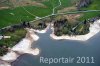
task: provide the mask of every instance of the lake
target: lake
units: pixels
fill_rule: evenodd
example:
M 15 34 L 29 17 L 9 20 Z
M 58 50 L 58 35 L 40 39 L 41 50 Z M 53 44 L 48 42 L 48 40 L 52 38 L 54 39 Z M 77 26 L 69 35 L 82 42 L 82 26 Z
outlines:
M 38 34 L 40 38 L 37 42 L 36 42 L 31 46 L 34 48 L 36 47 L 40 49 L 40 54 L 37 56 L 35 56 L 28 54 L 21 55 L 16 61 L 12 63 L 12 66 L 100 66 L 100 33 L 99 33 L 87 41 L 83 42 L 84 41 L 79 41 L 63 40 L 59 40 L 61 41 L 54 40 L 49 36 L 51 33 L 51 29 L 50 29 L 46 32 L 48 33 L 42 34 Z M 46 63 L 40 63 L 40 57 L 49 58 L 58 58 L 65 57 L 63 58 L 71 57 L 75 58 L 74 62 L 72 63 L 54 63 L 50 64 Z M 91 58 L 92 57 L 94 62 L 96 63 L 75 63 L 79 60 L 78 59 L 77 57 L 81 57 L 81 59 L 83 62 L 84 60 L 83 58 L 82 60 L 82 57 L 85 57 L 85 60 L 86 62 L 87 60 L 86 58 L 89 58 L 90 61 L 92 61 Z

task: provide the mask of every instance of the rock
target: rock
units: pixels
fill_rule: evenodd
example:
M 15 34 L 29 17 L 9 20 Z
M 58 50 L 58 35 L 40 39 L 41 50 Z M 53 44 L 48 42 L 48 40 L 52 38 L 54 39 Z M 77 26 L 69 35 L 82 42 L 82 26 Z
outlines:
M 89 19 L 89 22 L 94 22 L 99 19 L 100 19 L 100 17 L 98 16 L 96 17 L 92 17 L 94 18 Z
M 86 7 L 91 4 L 92 1 L 90 0 L 80 0 L 77 6 L 77 9 L 79 10 L 81 9 L 79 8 Z

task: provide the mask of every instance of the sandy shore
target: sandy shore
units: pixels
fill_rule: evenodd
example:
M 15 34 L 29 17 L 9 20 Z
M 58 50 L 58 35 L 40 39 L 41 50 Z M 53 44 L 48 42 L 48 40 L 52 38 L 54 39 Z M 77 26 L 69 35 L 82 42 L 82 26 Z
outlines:
M 4 36 L 0 36 L 0 41 L 3 37 Z
M 17 44 L 12 48 L 11 47 L 11 51 L 7 53 L 7 54 L 2 57 L 0 57 L 1 60 L 5 62 L 6 63 L 0 63 L 0 66 L 10 66 L 10 64 L 9 63 L 14 61 L 22 54 L 26 53 L 34 55 L 38 55 L 40 51 L 38 48 L 34 48 L 34 49 L 31 48 L 31 44 L 35 41 L 36 41 L 40 38 L 33 32 L 42 33 L 46 33 L 46 32 L 50 26 L 50 25 L 49 23 L 48 27 L 43 30 L 39 31 L 41 30 L 27 29 L 29 28 L 26 29 L 27 31 L 26 37 L 24 38 Z M 54 29 L 52 26 L 51 28 L 53 31 L 51 35 L 50 33 L 50 37 L 51 37 L 56 40 L 66 39 L 71 40 L 76 40 L 85 41 L 89 39 L 95 35 L 99 32 L 100 32 L 100 20 L 95 21 L 93 24 L 90 24 L 90 29 L 89 27 L 90 32 L 89 33 L 85 35 L 71 36 L 66 35 L 60 36 L 59 37 L 55 35 L 54 34 Z M 53 27 L 53 24 L 52 25 Z
M 88 40 L 95 35 L 100 32 L 100 20 L 95 21 L 93 24 L 90 24 L 90 29 L 89 27 L 90 32 L 88 34 L 84 35 L 71 36 L 66 35 L 60 36 L 59 37 L 55 35 L 54 34 L 54 28 L 53 27 L 51 28 L 53 31 L 51 35 L 50 33 L 50 37 L 51 37 L 56 40 L 66 39 L 69 40 L 77 40 L 84 41 Z
M 8 64 L 9 65 L 8 63 L 15 61 L 21 54 L 28 53 L 28 54 L 37 55 L 39 54 L 39 49 L 38 48 L 35 48 L 33 49 L 31 48 L 31 45 L 34 41 L 37 41 L 40 38 L 35 34 L 33 29 L 28 29 L 28 28 L 26 29 L 27 31 L 26 37 L 21 40 L 19 43 L 15 45 L 13 48 L 11 48 L 10 52 L 8 52 L 7 54 L 0 58 L 1 60 L 5 61 L 6 63 L 3 64 L 0 64 L 0 66 L 2 65 L 2 66 L 7 66 L 7 65 L 4 65 L 4 64 Z M 9 62 L 7 63 L 7 62 Z
M 38 48 L 34 48 L 34 49 L 31 48 L 31 44 L 35 41 L 36 41 L 40 38 L 33 32 L 40 33 L 46 33 L 50 25 L 49 23 L 47 27 L 48 28 L 46 28 L 43 30 L 27 29 L 29 28 L 26 29 L 27 31 L 26 37 L 24 38 L 17 44 L 13 47 L 11 48 L 10 52 L 9 52 L 5 55 L 2 57 L 0 57 L 1 60 L 5 62 L 4 63 L 0 63 L 0 66 L 2 65 L 3 66 L 10 66 L 10 63 L 14 61 L 21 55 L 25 53 L 31 54 L 34 55 L 38 55 L 40 51 Z

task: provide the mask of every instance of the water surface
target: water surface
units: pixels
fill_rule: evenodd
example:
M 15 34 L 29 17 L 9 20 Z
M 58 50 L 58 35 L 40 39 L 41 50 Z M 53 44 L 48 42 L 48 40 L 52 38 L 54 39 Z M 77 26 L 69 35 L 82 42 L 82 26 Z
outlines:
M 25 54 L 19 57 L 16 61 L 12 63 L 12 66 L 100 66 L 100 33 L 99 33 L 93 37 L 89 40 L 85 42 L 79 41 L 63 40 L 58 41 L 56 40 L 51 39 L 49 35 L 51 34 L 51 30 L 50 29 L 46 32 L 48 33 L 42 34 L 38 34 L 40 38 L 36 43 L 35 41 L 35 46 L 33 43 L 32 47 L 36 47 L 40 49 L 40 54 L 38 56 L 28 55 L 30 54 Z M 40 63 L 40 57 L 53 58 L 68 57 L 79 57 L 77 56 L 84 57 L 82 56 L 87 57 L 94 57 L 95 61 L 95 63 L 93 64 L 81 64 L 83 63 L 79 64 L 75 63 L 76 62 L 69 64 L 71 63 L 65 64 L 61 64 L 63 63 L 57 64 L 48 64 Z

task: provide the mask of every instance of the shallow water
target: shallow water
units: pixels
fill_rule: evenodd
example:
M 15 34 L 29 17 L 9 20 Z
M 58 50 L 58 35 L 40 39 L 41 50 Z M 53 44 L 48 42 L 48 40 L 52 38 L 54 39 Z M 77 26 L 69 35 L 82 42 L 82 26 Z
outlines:
M 50 29 L 46 32 L 48 33 L 42 34 L 38 34 L 40 38 L 37 42 L 36 41 L 34 46 L 34 43 L 32 47 L 36 47 L 40 49 L 40 54 L 38 56 L 28 55 L 30 54 L 25 54 L 19 57 L 16 61 L 12 63 L 12 66 L 100 66 L 100 33 L 99 33 L 93 37 L 89 40 L 84 42 L 80 41 L 63 40 L 61 40 L 59 41 L 51 39 L 49 35 L 50 35 L 51 31 Z M 81 57 L 85 56 L 83 57 L 94 57 L 94 62 L 96 63 L 89 63 L 91 64 L 83 63 L 77 64 L 76 61 L 78 59 L 75 59 L 75 62 L 71 63 L 68 63 L 64 64 L 63 63 L 53 64 L 55 63 L 51 64 L 40 63 L 40 57 L 55 58 L 57 58 L 66 57 L 64 58 L 69 57 L 73 57 L 75 58 L 79 56 Z

